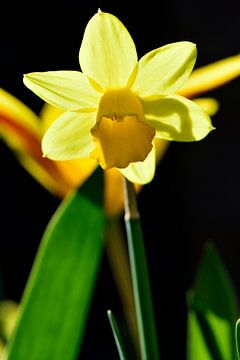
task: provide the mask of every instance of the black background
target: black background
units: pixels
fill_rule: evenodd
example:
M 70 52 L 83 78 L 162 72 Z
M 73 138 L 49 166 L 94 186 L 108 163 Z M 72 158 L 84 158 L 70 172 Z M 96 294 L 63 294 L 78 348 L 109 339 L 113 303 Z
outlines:
M 141 211 L 155 305 L 162 359 L 185 359 L 186 292 L 191 286 L 204 243 L 209 240 L 215 243 L 230 273 L 239 295 L 240 292 L 240 272 L 239 261 L 240 239 L 240 156 L 239 80 L 235 80 L 224 87 L 208 93 L 220 100 L 220 109 L 213 122 L 217 129 L 199 143 L 172 143 L 157 171 L 154 181 L 145 187 L 139 197 L 139 206 Z M 78 70 L 78 52 L 84 29 L 89 19 L 99 9 L 115 14 L 128 28 L 136 44 L 139 57 L 149 51 L 166 43 L 184 40 L 196 42 L 198 50 L 197 67 L 239 53 L 239 27 L 240 19 L 237 1 L 173 1 L 169 2 L 153 1 L 132 2 L 114 1 L 77 1 L 67 0 L 55 4 L 36 1 L 31 5 L 23 3 L 17 8 L 11 2 L 1 11 L 0 34 L 0 86 L 19 98 L 37 113 L 43 102 L 22 85 L 22 74 L 33 71 L 60 70 Z M 1 191 L 0 224 L 0 263 L 5 297 L 19 301 L 44 229 L 59 203 L 26 173 L 16 161 L 12 153 L 4 144 L 0 142 L 0 187 Z M 118 359 L 105 311 L 111 307 L 117 314 L 121 312 L 118 297 L 107 260 L 104 256 L 94 296 L 80 359 L 94 359 L 98 356 L 109 359 Z

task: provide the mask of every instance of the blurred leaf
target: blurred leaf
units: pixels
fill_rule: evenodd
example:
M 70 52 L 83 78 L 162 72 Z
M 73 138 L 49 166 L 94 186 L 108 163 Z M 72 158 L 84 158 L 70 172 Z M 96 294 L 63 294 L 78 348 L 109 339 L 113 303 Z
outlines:
M 83 337 L 87 315 L 101 258 L 104 227 L 104 216 L 102 202 L 103 184 L 102 173 L 98 169 L 82 188 L 64 202 L 57 211 L 46 230 L 31 273 L 21 304 L 18 324 L 9 345 L 8 354 L 5 358 L 9 360 L 69 360 L 76 359 Z
M 196 278 L 195 284 L 188 302 L 189 309 L 188 324 L 187 355 L 188 360 L 215 360 L 219 359 L 226 360 L 232 360 L 236 358 L 234 331 L 234 326 L 237 316 L 238 308 L 236 296 L 233 286 L 226 270 L 213 244 L 207 244 Z
M 117 347 L 120 360 L 127 360 L 126 352 L 124 346 L 120 332 L 114 316 L 111 310 L 108 310 L 107 314 L 108 316 L 111 327 L 115 341 Z
M 240 360 L 240 319 L 236 322 L 235 333 L 236 346 L 237 352 L 238 360 Z

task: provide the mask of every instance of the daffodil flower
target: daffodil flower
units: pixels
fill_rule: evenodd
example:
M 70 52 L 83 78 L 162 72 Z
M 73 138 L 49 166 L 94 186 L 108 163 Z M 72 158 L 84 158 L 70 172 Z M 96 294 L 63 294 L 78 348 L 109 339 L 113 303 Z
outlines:
M 18 159 L 27 171 L 41 184 L 49 191 L 57 197 L 63 197 L 77 186 L 80 186 L 94 170 L 97 165 L 95 160 L 88 158 L 66 161 L 55 161 L 42 157 L 41 147 L 41 143 L 43 135 L 52 123 L 64 112 L 46 103 L 45 103 L 39 116 L 14 96 L 0 88 L 0 136 L 14 151 Z M 218 102 L 212 98 L 193 98 L 196 96 L 221 86 L 234 79 L 240 75 L 240 55 L 235 55 L 197 69 L 193 71 L 188 80 L 182 88 L 178 90 L 178 94 L 191 98 L 201 106 L 211 117 L 218 109 Z M 123 204 L 123 195 L 121 191 L 121 173 L 115 168 L 104 171 L 105 181 L 105 207 L 107 214 L 113 216 L 117 214 L 122 210 Z M 169 145 L 168 140 L 158 139 L 156 142 L 156 153 L 157 161 L 160 161 Z M 141 186 L 138 184 L 137 189 L 139 190 Z
M 183 86 L 192 71 L 196 58 L 196 46 L 192 43 L 186 41 L 169 44 L 149 52 L 138 61 L 135 45 L 129 33 L 122 23 L 115 16 L 100 11 L 92 17 L 86 27 L 79 54 L 80 67 L 83 71 L 52 71 L 40 73 L 32 73 L 25 75 L 24 80 L 25 85 L 48 103 L 65 111 L 49 128 L 43 138 L 42 147 L 44 156 L 54 160 L 68 160 L 80 158 L 93 158 L 105 169 L 116 168 L 131 181 L 140 184 L 144 184 L 152 180 L 155 170 L 155 152 L 154 139 L 158 138 L 167 140 L 186 141 L 193 141 L 202 139 L 213 129 L 209 116 L 195 103 L 175 93 Z

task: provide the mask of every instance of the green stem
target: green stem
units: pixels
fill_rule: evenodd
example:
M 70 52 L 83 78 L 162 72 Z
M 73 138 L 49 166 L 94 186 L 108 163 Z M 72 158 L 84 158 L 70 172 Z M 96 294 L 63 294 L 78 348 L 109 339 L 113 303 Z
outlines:
M 139 355 L 140 353 L 138 334 L 137 324 L 133 294 L 130 268 L 127 249 L 123 232 L 119 216 L 114 218 L 108 218 L 106 225 L 106 232 L 105 236 L 106 240 L 105 247 L 108 258 L 121 300 L 125 316 L 132 340 L 137 354 Z
M 141 352 L 141 360 L 158 360 L 159 358 L 157 336 L 155 323 L 153 309 L 147 263 L 142 232 L 139 212 L 138 212 L 135 193 L 134 185 L 126 179 L 124 178 L 125 210 L 125 220 L 127 236 L 129 255 L 133 286 L 137 320 Z

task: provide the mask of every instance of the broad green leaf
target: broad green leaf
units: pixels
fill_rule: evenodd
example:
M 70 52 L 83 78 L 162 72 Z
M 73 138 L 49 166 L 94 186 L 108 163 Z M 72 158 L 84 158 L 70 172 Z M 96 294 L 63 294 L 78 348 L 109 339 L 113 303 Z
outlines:
M 82 188 L 64 201 L 53 217 L 43 237 L 21 304 L 19 320 L 4 359 L 11 360 L 71 360 L 76 359 L 83 337 L 88 312 L 101 257 L 104 226 L 104 216 L 102 204 L 102 191 L 103 187 L 102 174 L 97 171 Z
M 113 314 L 111 310 L 108 310 L 107 314 L 108 316 L 111 327 L 115 341 L 117 347 L 120 360 L 127 360 L 126 352 L 124 346 L 120 332 L 117 323 Z
M 234 327 L 237 317 L 237 311 L 238 307 L 235 292 L 233 286 L 226 270 L 216 250 L 212 244 L 208 244 L 205 249 L 204 255 L 198 270 L 194 287 L 191 293 L 191 299 L 188 304 L 189 308 L 188 324 L 187 355 L 188 360 L 215 360 L 219 359 L 226 360 L 231 360 L 235 359 L 236 354 L 235 350 Z

